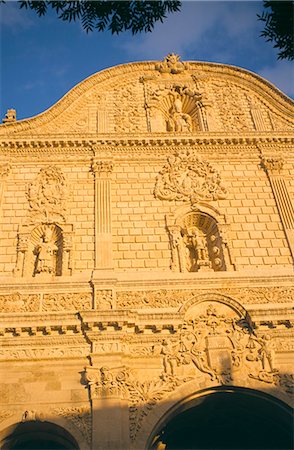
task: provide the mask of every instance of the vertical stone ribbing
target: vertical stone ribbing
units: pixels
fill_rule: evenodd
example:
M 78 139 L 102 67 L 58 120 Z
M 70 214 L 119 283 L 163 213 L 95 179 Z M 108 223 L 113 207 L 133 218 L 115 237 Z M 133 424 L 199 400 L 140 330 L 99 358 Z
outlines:
M 11 167 L 9 163 L 3 163 L 5 164 L 0 164 L 0 212 L 1 210 L 3 200 L 4 192 L 4 188 L 6 180 L 11 170 Z
M 286 182 L 281 173 L 283 168 L 283 161 L 281 157 L 272 157 L 268 158 L 263 158 L 262 160 L 263 166 L 268 176 L 279 213 L 281 220 L 293 259 L 294 261 L 294 207 L 290 196 L 288 190 Z
M 95 269 L 112 269 L 112 246 L 111 223 L 111 174 L 113 167 L 112 163 L 108 161 L 103 161 L 93 160 L 92 165 L 92 169 L 95 175 Z

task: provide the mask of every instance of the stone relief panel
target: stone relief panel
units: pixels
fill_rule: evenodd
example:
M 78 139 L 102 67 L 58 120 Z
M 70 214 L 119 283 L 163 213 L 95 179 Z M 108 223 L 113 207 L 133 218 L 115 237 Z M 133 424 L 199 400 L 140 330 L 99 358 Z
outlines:
M 44 294 L 42 304 L 42 311 L 54 311 L 77 310 L 88 310 L 92 309 L 92 293 L 55 293 L 53 294 Z
M 197 206 L 198 201 L 209 201 L 227 198 L 227 189 L 223 186 L 220 175 L 217 170 L 212 167 L 209 163 L 203 161 L 196 155 L 188 150 L 176 153 L 168 158 L 167 162 L 157 176 L 154 192 L 155 197 L 164 200 L 174 200 L 188 202 L 193 206 Z
M 117 308 L 164 308 L 169 307 L 174 308 L 178 308 L 182 305 L 189 299 L 194 297 L 196 298 L 200 295 L 209 292 L 203 289 L 197 290 L 170 290 L 160 289 L 162 290 L 126 291 L 118 291 L 116 295 Z M 232 288 L 214 289 L 214 293 L 217 295 L 221 294 L 233 297 L 243 304 L 259 304 L 292 303 L 294 295 L 294 288 L 290 287 L 274 287 L 270 288 L 264 287 L 259 287 L 255 288 Z
M 53 222 L 65 222 L 66 202 L 68 195 L 68 187 L 64 176 L 61 170 L 55 166 L 48 166 L 41 169 L 34 181 L 29 184 L 27 191 L 27 197 L 29 204 L 29 219 L 33 222 L 44 222 L 48 223 Z
M 15 291 L 15 293 L 0 295 L 0 308 L 1 312 L 9 313 L 20 312 L 36 312 L 40 310 L 40 295 L 36 294 L 21 294 Z

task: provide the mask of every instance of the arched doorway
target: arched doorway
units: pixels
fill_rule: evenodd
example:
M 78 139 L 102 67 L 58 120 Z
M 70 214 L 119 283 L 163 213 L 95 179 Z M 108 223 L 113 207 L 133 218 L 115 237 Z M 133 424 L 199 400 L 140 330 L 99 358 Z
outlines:
M 190 400 L 181 404 L 167 415 L 156 428 L 148 448 L 154 450 L 173 450 L 236 449 L 265 449 L 293 449 L 293 415 L 290 407 L 268 395 L 247 389 L 235 388 L 216 388 L 216 389 L 204 392 Z
M 49 422 L 29 421 L 28 422 L 20 423 L 14 426 L 9 429 L 4 440 L 2 441 L 1 450 L 79 450 L 76 440 L 63 428 L 55 424 Z

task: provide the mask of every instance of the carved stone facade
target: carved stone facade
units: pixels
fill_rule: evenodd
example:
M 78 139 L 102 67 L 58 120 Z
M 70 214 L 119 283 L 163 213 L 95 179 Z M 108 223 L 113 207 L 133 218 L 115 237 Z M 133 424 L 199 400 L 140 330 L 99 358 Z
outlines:
M 65 436 L 76 450 L 139 450 L 171 448 L 163 428 L 189 405 L 192 398 L 217 392 L 240 391 L 287 406 L 293 397 L 293 333 L 294 166 L 292 102 L 266 81 L 242 69 L 210 63 L 182 62 L 177 55 L 170 54 L 163 61 L 126 64 L 98 73 L 87 79 L 46 112 L 34 118 L 18 121 L 15 112 L 8 112 L 0 128 L 0 368 L 1 438 L 8 449 L 14 435 L 11 427 L 19 424 L 22 433 L 46 430 Z

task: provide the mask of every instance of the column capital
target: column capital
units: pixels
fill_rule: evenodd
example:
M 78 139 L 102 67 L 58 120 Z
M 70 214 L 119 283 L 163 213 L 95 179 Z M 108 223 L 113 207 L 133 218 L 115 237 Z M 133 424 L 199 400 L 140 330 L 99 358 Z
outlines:
M 4 179 L 10 174 L 11 168 L 11 164 L 9 163 L 0 163 L 0 179 Z
M 113 162 L 108 160 L 103 160 L 93 159 L 92 161 L 91 168 L 95 175 L 99 175 L 104 174 L 109 175 L 113 170 Z
M 280 156 L 262 156 L 261 164 L 265 171 L 270 175 L 277 175 L 281 173 L 284 165 L 284 159 Z

